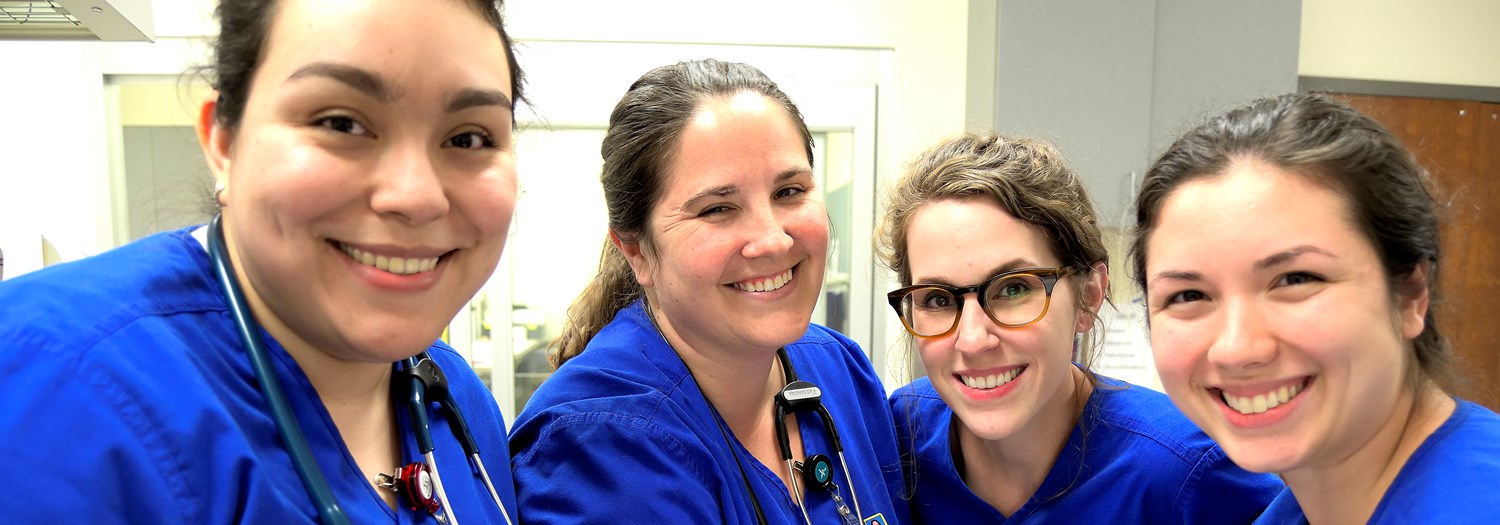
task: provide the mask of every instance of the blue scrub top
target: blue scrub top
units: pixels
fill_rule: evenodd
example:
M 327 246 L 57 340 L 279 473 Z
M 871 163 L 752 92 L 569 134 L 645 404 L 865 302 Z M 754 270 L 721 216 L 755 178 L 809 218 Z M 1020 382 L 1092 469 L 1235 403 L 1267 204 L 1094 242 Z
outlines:
M 1396 525 L 1418 523 L 1451 524 L 1500 524 L 1500 416 L 1486 408 L 1466 400 L 1458 400 L 1456 410 L 1435 432 L 1426 438 L 1401 469 L 1367 523 Z M 1257 523 L 1262 524 L 1306 524 L 1307 520 L 1289 488 L 1280 494 Z
M 315 509 L 279 437 L 202 244 L 186 229 L 152 236 L 104 254 L 0 282 L 0 400 L 0 464 L 16 475 L 11 499 L 2 512 L 8 522 L 197 524 L 317 522 Z M 364 478 L 308 379 L 282 346 L 262 330 L 278 377 L 317 462 L 341 506 L 353 523 L 436 523 L 428 514 L 390 508 Z M 442 368 L 481 448 L 481 457 L 512 517 L 516 507 L 507 461 L 503 421 L 495 400 L 462 358 L 440 342 L 428 350 Z M 461 523 L 504 523 L 490 495 L 471 470 L 444 418 L 431 412 L 438 467 Z M 405 461 L 420 460 L 403 405 L 397 411 Z
M 1275 476 L 1246 472 L 1230 462 L 1220 448 L 1176 409 L 1164 394 L 1101 376 L 1056 463 L 1034 495 L 1008 518 L 971 491 L 955 467 L 955 416 L 925 377 L 896 391 L 890 399 L 903 454 L 914 456 L 911 509 L 915 523 L 1157 523 L 1250 524 L 1284 486 Z
M 517 494 L 528 524 L 577 523 L 756 524 L 744 477 L 750 483 L 770 524 L 802 523 L 803 517 L 778 476 L 754 458 L 732 433 L 726 435 L 684 363 L 655 330 L 638 301 L 617 314 L 580 355 L 568 361 L 537 390 L 516 420 L 511 439 Z M 785 347 L 799 377 L 822 388 L 822 400 L 835 421 L 853 482 L 846 479 L 820 420 L 813 414 L 799 414 L 797 418 L 806 454 L 828 454 L 834 461 L 834 479 L 842 498 L 852 507 L 856 490 L 865 524 L 907 523 L 906 505 L 900 498 L 902 472 L 883 390 L 867 358 L 851 340 L 815 324 L 798 342 Z M 830 494 L 815 489 L 807 491 L 808 513 L 815 523 L 841 523 Z

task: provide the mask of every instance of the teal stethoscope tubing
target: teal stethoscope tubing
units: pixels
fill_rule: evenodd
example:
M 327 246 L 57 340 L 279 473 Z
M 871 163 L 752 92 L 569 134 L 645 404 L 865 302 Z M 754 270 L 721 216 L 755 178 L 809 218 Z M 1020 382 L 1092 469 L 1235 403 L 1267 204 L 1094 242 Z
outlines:
M 288 448 L 295 468 L 317 509 L 321 522 L 328 525 L 349 525 L 349 519 L 333 496 L 332 491 L 321 471 L 317 466 L 299 424 L 295 420 L 283 390 L 276 376 L 265 345 L 256 329 L 256 324 L 231 266 L 222 232 L 221 215 L 216 215 L 208 227 L 208 250 L 215 274 L 226 293 L 231 313 L 241 340 L 246 347 L 261 390 L 270 404 L 271 414 L 282 440 Z
M 216 214 L 208 227 L 208 250 L 214 273 L 226 295 L 237 332 L 246 348 L 260 387 L 271 408 L 271 414 L 281 438 L 291 456 L 294 466 L 317 510 L 321 522 L 328 525 L 349 525 L 350 521 L 334 497 L 331 488 L 317 465 L 273 368 L 268 351 L 234 273 L 223 236 L 222 217 Z M 477 446 L 460 411 L 447 395 L 445 379 L 436 364 L 427 358 L 424 352 L 420 361 L 414 357 L 404 360 L 407 371 L 419 370 L 434 378 L 440 406 L 450 419 L 451 427 L 507 523 L 512 523 L 480 459 Z M 431 475 L 437 479 L 438 473 L 432 452 L 434 448 L 427 413 L 427 384 L 420 375 L 409 375 L 409 400 L 418 447 L 431 467 Z M 455 525 L 457 521 L 444 495 L 445 511 Z M 437 481 L 437 490 L 442 493 L 441 481 Z

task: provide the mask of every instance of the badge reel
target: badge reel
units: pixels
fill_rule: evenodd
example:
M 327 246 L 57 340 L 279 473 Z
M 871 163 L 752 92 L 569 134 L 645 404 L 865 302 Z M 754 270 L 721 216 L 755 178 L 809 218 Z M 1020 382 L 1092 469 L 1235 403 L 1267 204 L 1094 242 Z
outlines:
M 396 492 L 406 507 L 414 511 L 425 511 L 432 515 L 440 523 L 447 523 L 446 519 L 437 496 L 433 479 L 424 462 L 415 462 L 396 469 L 396 476 L 380 473 L 377 479 L 378 486 Z
M 807 458 L 805 462 L 799 462 L 795 465 L 801 473 L 805 487 L 826 490 L 834 503 L 842 521 L 846 525 L 860 525 L 859 518 L 841 496 L 839 489 L 833 478 L 833 465 L 828 456 L 821 454 L 816 454 Z

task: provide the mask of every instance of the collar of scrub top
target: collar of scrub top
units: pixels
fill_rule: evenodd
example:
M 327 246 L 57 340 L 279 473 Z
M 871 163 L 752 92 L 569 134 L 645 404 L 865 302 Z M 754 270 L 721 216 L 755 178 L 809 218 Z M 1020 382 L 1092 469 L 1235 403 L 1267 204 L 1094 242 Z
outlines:
M 226 296 L 238 335 L 245 346 L 261 390 L 267 399 L 280 436 L 287 448 L 295 468 L 316 508 L 322 523 L 330 525 L 349 525 L 349 519 L 333 496 L 332 491 L 315 460 L 276 375 L 266 346 L 235 275 L 223 234 L 222 215 L 215 215 L 208 226 L 208 249 L 214 272 Z M 480 459 L 478 447 L 461 412 L 449 394 L 446 377 L 426 351 L 393 364 L 392 396 L 408 400 L 413 428 L 419 449 L 428 465 L 440 500 L 453 525 L 458 523 L 444 493 L 433 452 L 434 448 L 427 411 L 428 393 L 436 401 L 474 469 L 490 493 L 507 524 L 513 524 Z
M 857 494 L 844 457 L 842 445 L 832 418 L 827 410 L 821 403 L 821 390 L 810 382 L 800 381 L 784 347 L 778 349 L 777 354 L 787 384 L 775 395 L 774 424 L 780 452 L 789 469 L 788 475 L 792 481 L 792 492 L 797 495 L 799 507 L 807 525 L 812 524 L 797 482 L 797 463 L 793 462 L 785 414 L 806 411 L 817 413 L 836 450 L 854 501 L 856 521 L 864 518 L 860 511 Z M 765 514 L 726 428 L 727 424 L 710 400 L 703 398 L 713 414 L 716 423 L 735 461 L 755 513 L 758 525 L 767 525 Z M 681 356 L 667 339 L 657 323 L 649 301 L 642 298 L 643 312 L 662 340 L 681 360 Z M 838 495 L 830 478 L 818 485 L 831 488 L 835 503 L 843 507 L 842 499 Z M 684 366 L 697 385 L 696 376 L 683 360 Z M 812 464 L 820 455 L 809 458 L 808 464 Z M 841 515 L 848 516 L 846 508 L 841 508 Z M 827 466 L 825 461 L 818 464 Z M 702 395 L 701 384 L 698 389 Z

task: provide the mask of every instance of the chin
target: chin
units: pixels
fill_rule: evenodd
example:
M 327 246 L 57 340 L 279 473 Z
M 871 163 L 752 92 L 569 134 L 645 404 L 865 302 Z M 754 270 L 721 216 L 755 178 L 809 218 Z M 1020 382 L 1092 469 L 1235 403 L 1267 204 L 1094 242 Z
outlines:
M 959 421 L 968 432 L 983 441 L 996 441 L 1005 439 L 1015 434 L 1017 430 L 1017 423 L 1011 418 L 1000 416 L 966 413 L 959 413 Z
M 355 340 L 355 347 L 359 349 L 358 354 L 371 361 L 382 362 L 393 362 L 410 357 L 427 350 L 437 341 L 441 334 L 427 334 L 425 330 L 409 329 L 389 329 L 398 325 L 383 327 L 388 329 L 374 329 L 361 332 Z
M 1258 473 L 1281 473 L 1296 468 L 1303 454 L 1299 450 L 1302 439 L 1293 437 L 1282 437 L 1260 441 L 1233 438 L 1221 439 L 1211 435 L 1225 453 L 1236 465 L 1245 470 Z

